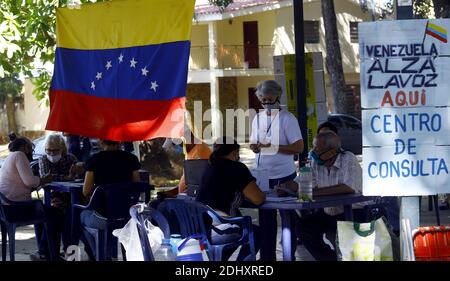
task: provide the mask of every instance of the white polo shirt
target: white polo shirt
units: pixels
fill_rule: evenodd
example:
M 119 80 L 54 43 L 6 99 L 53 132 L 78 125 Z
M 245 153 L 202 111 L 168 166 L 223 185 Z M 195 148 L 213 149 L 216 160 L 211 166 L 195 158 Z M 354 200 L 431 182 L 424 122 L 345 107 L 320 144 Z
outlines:
M 287 154 L 279 153 L 276 148 L 279 145 L 288 145 L 302 139 L 302 135 L 298 121 L 294 115 L 285 109 L 281 109 L 276 115 L 271 116 L 267 115 L 265 111 L 258 113 L 253 120 L 252 125 L 252 130 L 250 138 L 250 143 L 271 143 L 274 149 L 262 149 L 260 153 L 256 154 L 255 159 L 256 163 L 255 167 L 267 169 L 269 179 L 276 179 L 285 177 L 290 175 L 296 171 L 296 167 L 293 158 L 293 154 Z

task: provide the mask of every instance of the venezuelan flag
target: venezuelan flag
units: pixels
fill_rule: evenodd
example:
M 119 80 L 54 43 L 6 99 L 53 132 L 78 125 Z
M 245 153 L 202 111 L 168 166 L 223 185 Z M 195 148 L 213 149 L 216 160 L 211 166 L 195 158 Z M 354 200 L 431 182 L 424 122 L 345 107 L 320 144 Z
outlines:
M 443 28 L 437 25 L 430 23 L 428 23 L 426 29 L 426 34 L 431 36 L 445 43 L 447 43 L 447 31 Z
M 190 46 L 190 36 L 195 0 L 117 0 L 115 1 L 81 5 L 76 8 L 57 8 L 56 15 L 57 44 L 54 71 L 50 92 L 50 114 L 46 126 L 47 130 L 62 131 L 97 138 L 122 141 L 144 140 L 159 137 L 178 137 L 182 135 L 185 105 L 185 97 Z

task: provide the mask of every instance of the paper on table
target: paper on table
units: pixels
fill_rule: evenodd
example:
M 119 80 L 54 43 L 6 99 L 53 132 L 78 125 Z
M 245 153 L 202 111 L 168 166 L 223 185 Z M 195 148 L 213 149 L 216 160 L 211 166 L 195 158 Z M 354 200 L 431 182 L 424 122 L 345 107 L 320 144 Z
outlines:
M 271 196 L 267 196 L 266 199 L 267 202 L 281 202 L 290 201 L 294 201 L 298 199 L 297 197 L 289 197 L 291 196 L 283 197 Z

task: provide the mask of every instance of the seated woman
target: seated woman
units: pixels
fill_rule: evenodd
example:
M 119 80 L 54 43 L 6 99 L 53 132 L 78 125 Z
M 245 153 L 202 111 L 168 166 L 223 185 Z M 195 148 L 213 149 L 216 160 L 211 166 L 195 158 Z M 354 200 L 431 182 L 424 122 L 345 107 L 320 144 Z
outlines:
M 77 158 L 72 154 L 68 153 L 64 138 L 60 135 L 56 134 L 52 134 L 47 137 L 45 144 L 45 152 L 46 154 L 39 158 L 39 170 L 40 176 L 51 174 L 54 181 L 63 181 L 72 180 L 83 172 L 79 170 L 79 165 L 77 165 Z M 64 209 L 68 205 L 69 199 L 65 193 L 52 192 L 52 199 L 51 204 L 55 207 Z
M 244 197 L 254 204 L 259 205 L 265 202 L 265 195 L 258 187 L 255 179 L 247 167 L 243 163 L 239 162 L 239 149 L 240 147 L 234 139 L 223 137 L 216 141 L 214 148 L 209 160 L 210 163 L 204 172 L 196 200 L 201 202 L 211 207 L 223 215 L 236 216 L 240 216 L 239 207 L 243 201 Z M 216 235 L 213 231 L 212 236 L 213 243 L 219 243 L 224 242 L 224 239 L 229 241 L 238 238 L 240 233 L 240 228 L 227 229 L 228 234 L 222 235 Z M 249 246 L 243 247 L 240 253 L 237 260 L 240 260 L 249 254 Z M 255 244 L 255 249 L 258 250 L 258 228 L 254 226 Z M 232 251 L 223 254 L 225 261 L 232 253 Z
M 8 148 L 10 152 L 0 170 L 0 192 L 12 201 L 25 201 L 32 200 L 31 192 L 52 181 L 52 176 L 47 174 L 40 177 L 34 176 L 29 162 L 32 161 L 33 145 L 31 141 L 24 137 L 18 137 L 14 134 L 9 135 L 10 141 Z M 29 256 L 33 260 L 40 260 L 47 259 L 48 255 L 48 249 L 47 240 L 44 231 L 43 225 L 37 223 L 35 226 L 36 239 L 38 244 L 39 251 Z M 57 244 L 60 231 L 60 225 L 61 217 L 55 209 L 50 207 L 44 206 L 44 210 L 54 231 L 52 235 L 55 244 Z M 26 217 L 33 218 L 33 214 L 20 214 Z M 58 245 L 56 245 L 55 250 L 58 249 Z
M 72 180 L 83 173 L 82 167 L 80 171 L 80 165 L 77 165 L 77 158 L 72 154 L 68 153 L 66 143 L 63 137 L 58 134 L 51 134 L 46 138 L 45 145 L 45 152 L 46 154 L 39 158 L 39 172 L 40 176 L 51 174 L 53 181 L 63 181 Z M 70 205 L 70 194 L 61 192 L 51 191 L 51 206 L 60 210 L 61 215 L 67 214 L 64 220 L 69 223 L 70 219 L 69 212 L 66 212 L 66 208 Z M 68 240 L 69 236 L 68 233 L 63 232 L 64 250 L 66 250 L 70 243 Z
M 85 167 L 86 172 L 83 190 L 83 195 L 88 202 L 96 187 L 100 185 L 124 182 L 140 182 L 139 171 L 141 166 L 137 157 L 132 153 L 121 150 L 122 147 L 120 142 L 105 140 L 100 141 L 103 150 L 95 154 L 87 160 Z M 83 210 L 80 216 L 82 224 L 91 228 L 102 229 L 106 229 L 106 222 L 96 216 L 92 210 Z M 91 249 L 94 249 L 95 243 L 95 238 L 85 231 L 85 237 Z
M 67 152 L 67 147 L 64 138 L 60 135 L 56 134 L 52 134 L 47 137 L 45 144 L 45 152 L 46 154 L 39 158 L 39 171 L 41 176 L 50 173 L 52 176 L 54 181 L 59 181 L 72 180 L 77 176 L 76 171 L 77 158 L 74 155 Z

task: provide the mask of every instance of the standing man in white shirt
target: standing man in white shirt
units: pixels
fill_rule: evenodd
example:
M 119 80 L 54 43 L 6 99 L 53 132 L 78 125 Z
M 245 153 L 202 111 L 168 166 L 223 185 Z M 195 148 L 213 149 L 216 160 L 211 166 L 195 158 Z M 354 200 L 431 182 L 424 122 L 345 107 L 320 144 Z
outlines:
M 256 155 L 256 164 L 257 168 L 263 168 L 268 172 L 269 184 L 269 188 L 272 189 L 277 185 L 293 180 L 296 176 L 296 166 L 294 160 L 294 155 L 303 152 L 304 145 L 300 128 L 298 121 L 294 115 L 288 111 L 280 108 L 280 97 L 282 93 L 282 88 L 275 80 L 265 80 L 257 84 L 256 91 L 257 96 L 265 110 L 257 114 L 253 120 L 252 125 L 252 131 L 250 139 L 250 147 Z M 259 221 L 262 232 L 262 245 L 260 255 L 262 261 L 276 261 L 277 214 L 276 210 L 259 210 Z M 292 244 L 292 257 L 295 257 L 296 243 L 296 239 L 294 235 L 291 238 Z M 295 212 L 292 212 L 292 219 L 295 219 Z
M 318 188 L 313 190 L 313 196 L 320 196 L 359 192 L 362 192 L 362 170 L 355 155 L 351 152 L 342 150 L 340 138 L 333 131 L 325 131 L 316 135 L 313 142 L 313 148 L 309 155 L 312 159 L 311 168 Z M 297 233 L 307 249 L 316 260 L 337 260 L 336 253 L 328 244 L 324 242 L 324 234 L 326 234 L 328 240 L 334 245 L 334 239 L 336 235 L 337 221 L 344 220 L 344 211 L 343 206 L 338 206 L 321 209 L 305 218 L 300 218 L 297 227 Z M 362 208 L 365 204 L 354 204 L 354 208 L 360 208 L 354 210 L 355 220 L 361 220 L 364 215 L 364 211 Z

